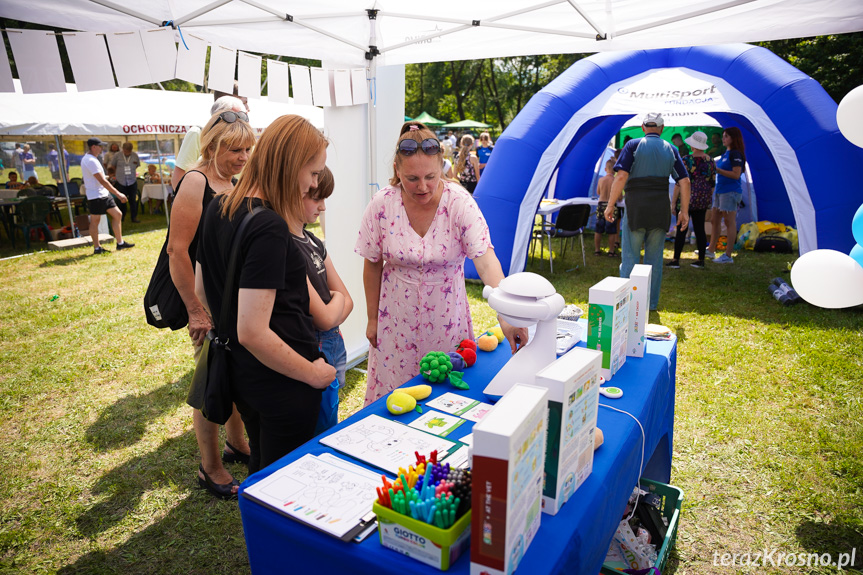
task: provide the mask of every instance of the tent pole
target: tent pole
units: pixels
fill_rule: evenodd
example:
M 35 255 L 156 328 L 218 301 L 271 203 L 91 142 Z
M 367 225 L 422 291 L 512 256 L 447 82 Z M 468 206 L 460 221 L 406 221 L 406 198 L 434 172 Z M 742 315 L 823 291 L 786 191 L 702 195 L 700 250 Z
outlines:
M 162 158 L 160 144 L 158 134 L 154 134 L 156 143 L 160 178 L 161 185 L 163 197 L 163 202 L 165 210 L 166 220 L 168 227 L 170 224 L 170 219 L 168 211 L 168 199 L 163 175 L 162 164 Z
M 55 134 L 55 143 L 58 153 L 58 160 L 61 176 L 63 180 L 63 187 L 70 219 L 70 228 L 72 229 L 73 237 L 78 237 L 79 233 L 75 225 L 69 193 L 67 184 L 68 180 L 65 163 L 65 158 L 64 149 L 62 145 L 62 137 Z
M 107 0 L 89 0 L 93 3 L 101 5 L 127 15 L 135 17 L 152 24 L 158 27 L 162 27 L 162 21 L 153 18 L 149 16 L 109 1 Z

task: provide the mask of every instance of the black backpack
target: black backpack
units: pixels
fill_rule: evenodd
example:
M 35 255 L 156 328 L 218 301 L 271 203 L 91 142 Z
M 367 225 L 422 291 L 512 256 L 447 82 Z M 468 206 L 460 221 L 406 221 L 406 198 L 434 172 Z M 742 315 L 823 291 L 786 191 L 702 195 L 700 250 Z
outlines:
M 761 235 L 755 240 L 754 251 L 759 252 L 792 253 L 792 244 L 787 238 L 780 236 L 766 234 L 768 235 Z

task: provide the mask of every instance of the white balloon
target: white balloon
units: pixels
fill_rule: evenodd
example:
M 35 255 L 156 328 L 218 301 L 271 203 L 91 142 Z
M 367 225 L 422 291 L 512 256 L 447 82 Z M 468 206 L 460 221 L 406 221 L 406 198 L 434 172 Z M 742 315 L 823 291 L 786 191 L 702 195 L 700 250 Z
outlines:
M 800 257 L 794 264 L 791 270 L 791 279 L 793 287 L 802 298 L 811 304 L 821 307 L 834 309 L 851 307 L 863 304 L 863 267 L 848 255 L 834 250 L 821 249 L 808 252 Z
M 863 147 L 863 86 L 859 86 L 847 94 L 841 101 L 837 110 L 837 123 L 841 133 L 850 141 L 858 147 Z

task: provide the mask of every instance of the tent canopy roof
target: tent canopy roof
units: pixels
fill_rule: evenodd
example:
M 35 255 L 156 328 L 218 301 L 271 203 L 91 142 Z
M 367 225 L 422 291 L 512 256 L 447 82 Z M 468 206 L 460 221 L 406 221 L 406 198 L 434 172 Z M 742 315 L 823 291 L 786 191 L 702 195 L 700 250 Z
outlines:
M 415 121 L 420 122 L 428 126 L 441 126 L 445 124 L 445 121 L 435 118 L 426 112 L 424 111 L 411 121 Z
M 218 45 L 255 52 L 316 59 L 352 65 L 367 65 L 366 54 L 379 53 L 379 65 L 556 53 L 588 53 L 617 50 L 659 48 L 770 40 L 863 31 L 863 3 L 846 0 L 651 0 L 590 0 L 526 3 L 522 0 L 466 3 L 460 0 L 441 0 L 432 3 L 409 0 L 320 0 L 313 3 L 290 0 L 239 1 L 183 0 L 127 0 L 121 3 L 86 0 L 32 0 L 0 3 L 0 16 L 68 29 L 101 32 L 119 32 L 160 27 L 163 22 L 173 22 L 186 32 Z
M 444 127 L 449 128 L 463 128 L 468 129 L 472 128 L 481 129 L 485 129 L 490 127 L 490 125 L 470 119 L 466 119 L 461 121 L 444 125 Z
M 211 94 L 138 89 L 133 88 L 78 92 L 74 84 L 68 84 L 66 93 L 22 94 L 19 80 L 15 80 L 16 93 L 0 93 L 0 137 L 20 136 L 18 139 L 52 137 L 56 135 L 85 138 L 92 135 L 152 138 L 154 134 L 163 135 L 184 134 L 191 125 L 204 125 L 209 118 L 209 111 L 214 99 Z M 272 103 L 263 98 L 249 100 L 250 122 L 257 132 L 263 130 L 278 116 L 291 113 L 306 116 L 316 127 L 323 128 L 323 111 L 317 107 Z

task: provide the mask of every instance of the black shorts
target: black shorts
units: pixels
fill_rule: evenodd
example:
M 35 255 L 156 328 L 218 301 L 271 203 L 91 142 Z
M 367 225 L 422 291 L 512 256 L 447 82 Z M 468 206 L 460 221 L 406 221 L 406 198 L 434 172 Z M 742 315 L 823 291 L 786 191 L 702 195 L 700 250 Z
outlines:
M 601 234 L 612 235 L 616 234 L 618 232 L 617 225 L 618 214 L 619 210 L 615 207 L 615 222 L 610 222 L 604 219 L 604 213 L 607 206 L 607 202 L 599 202 L 597 208 L 597 215 L 595 229 L 595 233 Z
M 115 208 L 117 207 L 113 197 L 110 195 L 104 198 L 90 199 L 87 200 L 88 211 L 89 211 L 91 215 L 105 215 L 111 208 Z
M 61 178 L 61 173 L 58 171 L 53 171 L 52 169 L 51 174 L 52 179 L 59 181 Z

